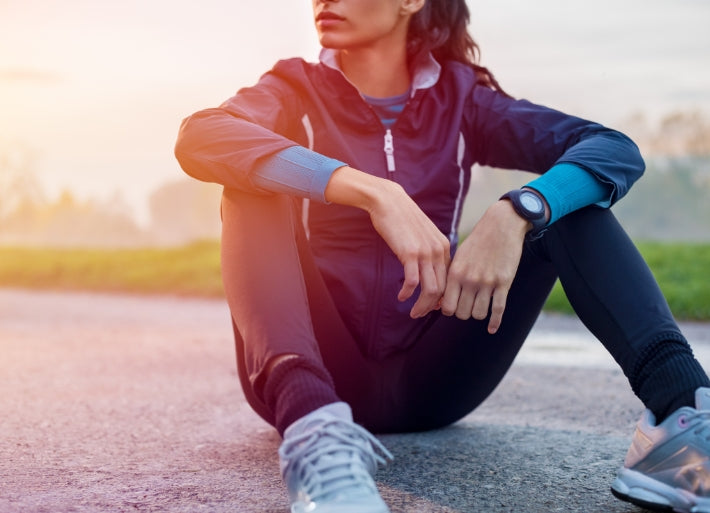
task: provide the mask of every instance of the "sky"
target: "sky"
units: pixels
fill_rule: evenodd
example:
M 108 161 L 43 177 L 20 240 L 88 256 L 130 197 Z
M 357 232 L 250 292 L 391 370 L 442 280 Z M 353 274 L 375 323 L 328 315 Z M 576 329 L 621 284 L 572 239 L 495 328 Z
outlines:
M 251 85 L 280 58 L 299 56 L 315 60 L 319 50 L 311 17 L 311 4 L 304 0 L 202 0 L 198 2 L 169 2 L 165 0 L 124 0 L 120 2 L 98 2 L 94 0 L 0 0 L 0 155 L 16 152 L 32 156 L 32 168 L 51 196 L 67 188 L 81 198 L 111 198 L 118 192 L 125 197 L 140 222 L 147 222 L 146 197 L 162 183 L 184 177 L 172 153 L 180 121 L 197 110 L 218 105 L 241 87 Z M 616 127 L 633 114 L 643 113 L 652 121 L 674 111 L 694 109 L 710 114 L 710 1 L 700 0 L 468 0 L 472 15 L 471 31 L 482 49 L 482 63 L 492 70 L 508 93 Z

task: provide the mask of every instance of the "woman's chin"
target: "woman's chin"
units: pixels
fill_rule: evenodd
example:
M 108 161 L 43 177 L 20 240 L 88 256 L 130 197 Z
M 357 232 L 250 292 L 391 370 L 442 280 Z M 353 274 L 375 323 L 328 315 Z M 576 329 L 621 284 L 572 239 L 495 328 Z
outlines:
M 333 33 L 332 31 L 326 31 L 322 32 L 319 32 L 319 39 L 320 45 L 324 48 L 339 50 L 346 49 L 352 45 L 352 41 L 342 35 Z

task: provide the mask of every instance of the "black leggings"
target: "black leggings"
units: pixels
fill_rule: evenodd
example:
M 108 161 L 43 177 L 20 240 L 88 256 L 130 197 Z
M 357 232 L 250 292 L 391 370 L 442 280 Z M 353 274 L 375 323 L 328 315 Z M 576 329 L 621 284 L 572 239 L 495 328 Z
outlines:
M 635 385 L 649 349 L 666 341 L 676 341 L 680 352 L 699 369 L 650 271 L 633 244 L 609 210 L 591 207 L 572 213 L 557 221 L 540 239 L 525 244 L 517 275 L 509 294 L 501 328 L 495 336 L 486 333 L 487 321 L 463 320 L 433 312 L 418 341 L 411 348 L 381 360 L 366 359 L 343 322 L 316 265 L 303 229 L 297 201 L 283 195 L 255 195 L 226 189 L 222 205 L 223 224 L 222 257 L 224 285 L 233 320 L 240 379 L 248 402 L 267 422 L 274 423 L 273 411 L 263 401 L 264 369 L 273 357 L 284 354 L 297 354 L 309 365 L 327 369 L 334 382 L 337 396 L 351 405 L 356 421 L 375 432 L 398 432 L 423 430 L 449 425 L 472 411 L 494 390 L 509 368 L 539 314 L 558 276 L 578 317 L 606 347 L 629 378 L 636 393 L 641 385 Z

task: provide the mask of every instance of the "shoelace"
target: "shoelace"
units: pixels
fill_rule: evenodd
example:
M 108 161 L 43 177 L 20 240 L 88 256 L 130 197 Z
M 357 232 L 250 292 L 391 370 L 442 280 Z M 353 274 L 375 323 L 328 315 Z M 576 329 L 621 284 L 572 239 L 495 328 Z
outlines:
M 376 469 L 378 464 L 384 465 L 394 457 L 376 438 L 363 428 L 357 425 L 337 419 L 325 421 L 315 432 L 307 432 L 284 443 L 280 450 L 282 457 L 288 459 L 289 463 L 285 472 L 297 474 L 304 491 L 313 502 L 350 488 L 356 491 L 364 486 L 372 493 L 376 493 L 370 473 Z

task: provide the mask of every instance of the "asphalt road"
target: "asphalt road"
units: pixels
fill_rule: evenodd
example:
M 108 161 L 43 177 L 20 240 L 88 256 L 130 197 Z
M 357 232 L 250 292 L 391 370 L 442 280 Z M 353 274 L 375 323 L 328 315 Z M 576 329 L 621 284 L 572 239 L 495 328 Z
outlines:
M 245 403 L 237 382 L 228 312 L 222 301 L 0 290 L 0 512 L 250 512 L 287 513 L 288 505 L 277 467 L 278 436 Z M 377 475 L 379 486 L 393 512 L 640 512 L 638 508 L 616 501 L 609 492 L 609 485 L 624 455 L 641 406 L 619 371 L 574 319 L 543 316 L 509 375 L 483 407 L 448 429 L 418 434 L 387 435 L 380 438 L 397 458 Z M 710 331 L 706 325 L 687 325 L 687 330 L 707 365 Z

